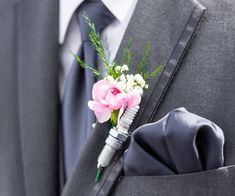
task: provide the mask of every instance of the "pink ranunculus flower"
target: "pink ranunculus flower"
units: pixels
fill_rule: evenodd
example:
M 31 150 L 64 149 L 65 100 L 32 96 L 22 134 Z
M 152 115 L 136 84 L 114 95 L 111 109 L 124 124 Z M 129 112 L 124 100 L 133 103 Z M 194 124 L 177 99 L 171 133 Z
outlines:
M 121 108 L 124 109 L 128 107 L 133 107 L 140 104 L 141 99 L 141 95 L 137 92 L 127 93 L 125 92 L 121 89 L 116 81 L 111 81 L 104 79 L 95 83 L 92 90 L 92 96 L 93 100 L 90 100 L 88 103 L 89 108 L 94 111 L 95 114 L 98 120 L 98 122 L 102 123 L 110 119 L 111 117 L 111 113 L 115 110 L 120 110 Z

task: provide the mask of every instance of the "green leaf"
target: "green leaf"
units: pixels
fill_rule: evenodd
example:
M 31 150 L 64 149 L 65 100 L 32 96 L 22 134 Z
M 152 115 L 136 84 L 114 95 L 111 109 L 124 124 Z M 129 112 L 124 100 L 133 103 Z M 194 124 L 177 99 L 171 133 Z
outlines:
M 79 64 L 81 68 L 88 69 L 89 69 L 95 74 L 93 75 L 99 76 L 100 74 L 99 70 L 97 69 L 93 66 L 89 65 L 84 62 L 85 61 L 81 59 L 81 58 L 70 51 L 70 52 L 75 58 Z
M 132 40 L 130 39 L 127 44 L 127 47 L 124 49 L 123 54 L 122 65 L 126 64 L 126 65 L 130 66 L 132 62 L 132 50 L 131 52 L 132 44 Z
M 151 43 L 147 43 L 145 50 L 145 52 L 144 56 L 141 61 L 137 64 L 137 69 L 138 73 L 140 73 L 144 72 L 147 65 L 147 63 L 149 59 L 150 54 L 150 50 L 152 46 Z
M 156 77 L 156 76 L 162 72 L 164 67 L 163 65 L 158 65 L 160 66 L 157 66 L 154 70 L 150 72 L 151 71 L 146 71 L 146 72 L 142 74 L 144 75 L 142 75 L 144 80 L 146 81 L 147 79 Z
M 111 114 L 111 122 L 113 126 L 116 126 L 118 122 L 118 120 L 119 110 L 114 110 Z
M 91 42 L 96 50 L 101 59 L 104 63 L 108 71 L 111 69 L 111 68 L 108 55 L 109 54 L 107 48 L 105 47 L 103 42 L 102 42 L 100 34 L 97 32 L 94 24 L 89 18 L 89 17 L 84 11 L 83 16 L 90 29 L 89 38 Z
M 115 61 L 112 65 L 109 61 L 109 58 L 108 51 L 101 39 L 101 37 L 97 31 L 94 24 L 89 18 L 88 16 L 84 11 L 83 16 L 90 29 L 89 38 L 91 42 L 98 54 L 104 64 L 105 64 L 107 73 L 113 77 L 114 79 L 118 79 L 121 75 L 121 71 L 116 71 L 115 69 L 118 65 Z M 148 78 L 155 77 L 162 71 L 163 67 L 162 65 L 161 65 L 157 67 L 152 71 L 146 69 L 147 65 L 148 63 L 149 65 L 149 60 L 151 45 L 150 43 L 147 43 L 145 51 L 145 53 L 142 59 L 137 65 L 137 72 L 143 76 L 144 80 L 147 80 Z M 121 65 L 128 64 L 126 65 L 131 66 L 132 60 L 132 52 L 131 48 L 132 46 L 132 42 L 130 39 L 127 46 L 124 50 L 123 59 L 123 61 Z M 97 76 L 101 75 L 100 74 L 99 71 L 95 66 L 86 64 L 84 60 L 77 56 L 72 53 L 82 68 L 89 69 Z M 115 111 L 112 115 L 112 120 L 113 124 L 117 124 L 117 118 L 116 113 Z

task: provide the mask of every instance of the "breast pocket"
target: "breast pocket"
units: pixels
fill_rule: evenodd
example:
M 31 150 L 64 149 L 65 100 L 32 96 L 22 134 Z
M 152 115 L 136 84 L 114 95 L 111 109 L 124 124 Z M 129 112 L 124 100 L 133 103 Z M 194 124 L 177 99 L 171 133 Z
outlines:
M 117 185 L 113 193 L 114 196 L 231 196 L 235 195 L 235 164 L 230 166 L 223 167 L 216 169 L 194 173 L 176 175 L 164 176 L 125 176 Z

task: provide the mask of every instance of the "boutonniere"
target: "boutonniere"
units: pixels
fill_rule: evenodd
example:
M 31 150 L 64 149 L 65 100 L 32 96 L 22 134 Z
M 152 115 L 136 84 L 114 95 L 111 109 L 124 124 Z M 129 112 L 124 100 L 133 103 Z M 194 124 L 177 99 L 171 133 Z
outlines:
M 94 24 L 85 13 L 83 15 L 90 29 L 89 38 L 95 48 L 105 67 L 106 73 L 101 73 L 95 66 L 86 64 L 80 57 L 73 54 L 82 68 L 89 69 L 97 76 L 101 79 L 93 85 L 92 94 L 92 100 L 88 100 L 88 107 L 95 112 L 94 113 L 99 123 L 103 123 L 110 120 L 112 124 L 112 127 L 106 140 L 106 143 L 98 158 L 97 173 L 95 180 L 97 183 L 100 179 L 103 171 L 109 164 L 117 151 L 122 149 L 123 144 L 130 135 L 129 128 L 133 120 L 139 109 L 139 105 L 141 102 L 141 98 L 144 93 L 144 90 L 148 88 L 147 80 L 156 76 L 162 71 L 163 67 L 162 65 L 156 67 L 152 70 L 146 70 L 149 60 L 151 45 L 150 43 L 147 44 L 143 58 L 136 66 L 136 73 L 129 73 L 129 69 L 132 64 L 132 57 L 131 44 L 129 43 L 123 54 L 123 62 L 119 63 L 116 61 L 110 62 L 107 50 L 95 28 Z

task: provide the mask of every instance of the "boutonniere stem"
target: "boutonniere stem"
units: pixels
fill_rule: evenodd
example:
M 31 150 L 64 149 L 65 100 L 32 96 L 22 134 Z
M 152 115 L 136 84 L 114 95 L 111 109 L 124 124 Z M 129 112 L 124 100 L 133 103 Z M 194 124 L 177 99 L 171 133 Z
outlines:
M 131 108 L 127 108 L 122 116 L 118 122 L 117 126 L 110 129 L 109 134 L 105 142 L 107 142 L 106 143 L 101 152 L 98 158 L 97 171 L 97 173 L 95 181 L 98 182 L 100 179 L 103 171 L 105 167 L 107 167 L 110 163 L 115 155 L 116 152 L 122 149 L 123 145 L 129 136 L 130 136 L 129 129 L 139 109 L 139 108 L 138 104 L 137 106 Z

